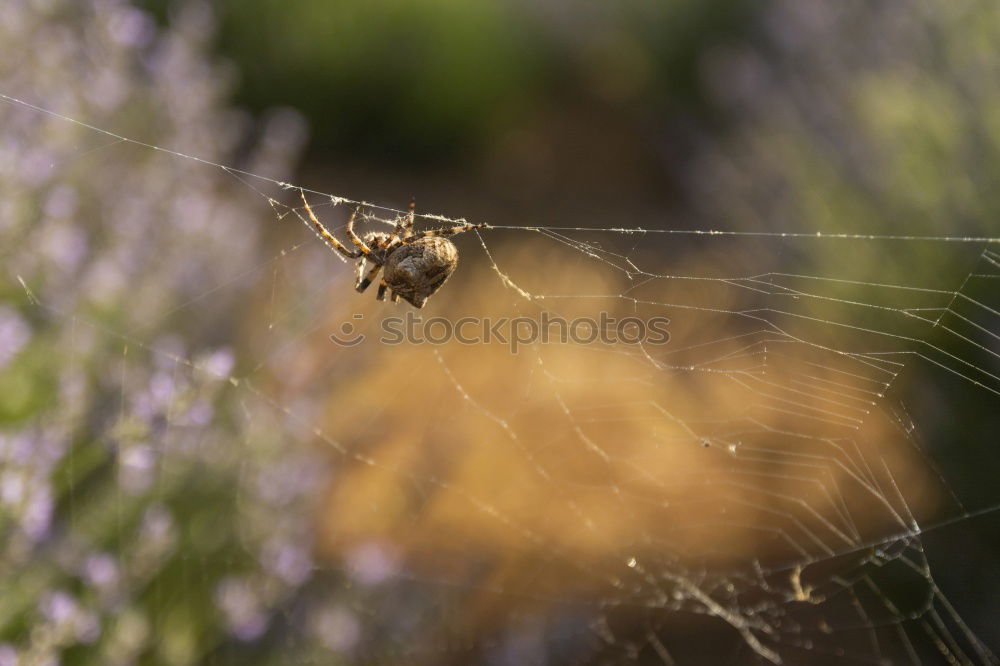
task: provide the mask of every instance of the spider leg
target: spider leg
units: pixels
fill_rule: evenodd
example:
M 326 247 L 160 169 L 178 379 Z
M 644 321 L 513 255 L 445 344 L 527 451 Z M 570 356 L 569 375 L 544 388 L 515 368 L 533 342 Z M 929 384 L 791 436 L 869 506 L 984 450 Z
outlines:
M 347 222 L 347 232 L 351 240 L 358 249 L 362 255 L 370 255 L 371 251 L 361 238 L 357 236 L 353 229 L 353 225 L 360 208 L 360 206 L 354 209 Z
M 399 295 L 394 292 L 393 292 L 391 296 L 391 301 L 394 303 L 398 303 L 399 299 L 400 299 Z
M 397 223 L 397 231 L 400 238 L 403 239 L 410 237 L 413 233 L 413 227 L 415 219 L 415 199 L 412 197 L 408 207 L 408 212 L 401 222 Z
M 365 273 L 365 269 L 367 265 L 367 260 L 363 257 L 356 262 L 355 279 L 355 285 L 357 286 L 361 281 Z
M 411 243 L 416 239 L 440 236 L 447 236 L 456 234 L 475 229 L 480 229 L 489 228 L 488 224 L 467 224 L 443 229 L 434 229 L 413 233 L 407 238 L 402 241 L 405 243 Z
M 381 265 L 376 263 L 374 267 L 370 270 L 364 278 L 359 280 L 356 285 L 356 290 L 360 293 L 365 291 L 371 284 L 374 279 L 381 269 Z
M 335 250 L 345 257 L 351 259 L 356 259 L 362 252 L 350 250 L 333 236 L 318 219 L 312 210 L 305 196 L 304 192 L 300 188 L 300 193 L 307 213 L 312 223 L 317 234 L 326 242 L 328 246 Z
M 380 283 L 377 294 L 377 300 L 384 301 L 385 297 L 386 291 L 388 287 L 387 283 L 383 279 Z
M 387 254 L 393 249 L 404 244 L 403 239 L 397 234 L 396 230 L 394 230 L 385 244 L 378 247 L 379 250 L 383 250 Z

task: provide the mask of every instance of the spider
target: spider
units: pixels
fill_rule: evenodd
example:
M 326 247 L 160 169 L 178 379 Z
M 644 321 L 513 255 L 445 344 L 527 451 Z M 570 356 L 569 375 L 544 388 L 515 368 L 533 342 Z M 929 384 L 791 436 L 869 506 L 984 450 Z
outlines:
M 445 237 L 473 229 L 489 228 L 486 224 L 466 224 L 449 228 L 414 232 L 415 204 L 411 199 L 408 214 L 398 219 L 392 232 L 368 232 L 362 240 L 352 228 L 361 206 L 356 207 L 347 221 L 347 234 L 357 249 L 351 250 L 335 238 L 316 217 L 305 196 L 304 192 L 300 192 L 307 213 L 319 236 L 332 248 L 348 259 L 358 259 L 355 289 L 360 293 L 367 289 L 384 267 L 384 273 L 377 292 L 377 300 L 384 302 L 387 290 L 391 290 L 391 298 L 394 303 L 402 298 L 418 309 L 423 308 L 427 301 L 444 283 L 456 269 L 458 260 L 457 247 Z M 368 262 L 374 265 L 365 273 Z

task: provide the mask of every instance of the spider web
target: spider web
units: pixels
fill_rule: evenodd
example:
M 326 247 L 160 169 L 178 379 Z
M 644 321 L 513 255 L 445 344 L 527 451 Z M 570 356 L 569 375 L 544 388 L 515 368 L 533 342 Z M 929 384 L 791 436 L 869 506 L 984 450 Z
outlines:
M 0 626 L 8 651 L 31 659 L 90 644 L 111 664 L 150 654 L 180 663 L 248 663 L 257 647 L 280 663 L 409 663 L 996 663 L 998 465 L 996 405 L 1000 404 L 1000 237 L 672 229 L 653 219 L 643 228 L 518 226 L 501 219 L 456 237 L 463 266 L 421 314 L 454 322 L 463 317 L 669 317 L 669 344 L 530 342 L 513 355 L 505 342 L 380 345 L 381 322 L 408 310 L 351 291 L 353 269 L 311 236 L 300 193 L 339 238 L 349 209 L 364 204 L 366 230 L 390 225 L 402 211 L 305 188 L 115 134 L 0 94 L 34 138 L 72 129 L 82 146 L 51 159 L 72 166 L 73 178 L 125 151 L 146 150 L 149 162 L 188 173 L 212 191 L 235 184 L 240 215 L 178 207 L 203 224 L 155 231 L 167 257 L 142 256 L 165 286 L 124 295 L 88 271 L 89 295 L 65 298 L 68 276 L 47 278 L 36 265 L 47 249 L 31 229 L 4 236 L 4 299 L 39 332 L 41 349 L 64 348 L 49 415 L 4 435 L 5 589 Z M 276 236 L 264 254 L 235 240 L 270 209 Z M 11 508 L 31 505 L 30 482 L 49 488 L 49 522 Z M 329 340 L 347 322 L 369 337 L 353 348 Z M 222 633 L 205 644 L 189 637 L 188 615 Z M 458 224 L 458 218 L 420 214 L 422 228 Z M 115 213 L 133 219 L 141 209 L 134 201 Z M 97 225 L 112 236 L 120 216 Z M 170 265 L 182 263 L 192 273 L 175 278 Z M 142 181 L 126 189 L 141 200 Z M 224 547 L 231 526 L 236 549 Z

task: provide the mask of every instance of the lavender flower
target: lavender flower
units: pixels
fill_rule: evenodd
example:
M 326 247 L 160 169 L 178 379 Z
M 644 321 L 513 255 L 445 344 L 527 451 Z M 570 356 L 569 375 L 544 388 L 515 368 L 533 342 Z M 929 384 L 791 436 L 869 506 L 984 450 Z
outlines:
M 229 340 L 220 346 L 219 333 L 235 320 L 254 267 L 266 262 L 258 245 L 259 230 L 275 218 L 263 194 L 217 169 L 120 142 L 69 122 L 12 103 L 0 103 L 0 181 L 6 184 L 0 207 L 0 416 L 0 573 L 5 581 L 0 601 L 0 665 L 57 663 L 69 648 L 98 664 L 133 664 L 144 652 L 178 664 L 231 639 L 257 640 L 267 628 L 273 610 L 291 601 L 312 576 L 310 500 L 319 482 L 277 478 L 307 470 L 309 479 L 323 478 L 314 454 L 288 446 L 273 423 L 251 417 L 228 381 L 243 353 Z M 216 25 L 208 2 L 180 3 L 166 28 L 126 0 L 5 0 L 0 19 L 2 52 L 21 55 L 16 67 L 0 66 L 0 91 L 77 119 L 214 161 L 286 177 L 304 137 L 301 120 L 291 111 L 276 112 L 259 122 L 225 105 L 231 76 L 206 55 Z M 165 628 L 160 602 L 180 594 L 186 624 Z M 271 475 L 284 489 L 277 496 L 259 492 L 261 475 Z M 174 577 L 194 566 L 198 583 Z M 184 659 L 156 652 L 184 648 Z M 210 286 L 228 286 L 204 299 Z

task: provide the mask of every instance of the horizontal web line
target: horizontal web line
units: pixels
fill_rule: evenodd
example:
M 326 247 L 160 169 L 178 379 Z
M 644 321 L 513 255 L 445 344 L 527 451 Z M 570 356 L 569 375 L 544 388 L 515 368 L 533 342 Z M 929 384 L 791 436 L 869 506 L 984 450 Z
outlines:
M 598 227 L 527 226 L 497 225 L 490 224 L 491 229 L 552 231 L 609 232 L 628 234 L 644 234 L 649 233 L 681 235 L 729 236 L 830 239 L 849 240 L 873 240 L 916 241 L 1000 244 L 1000 237 L 960 236 L 892 235 L 852 233 L 804 232 L 715 230 L 679 229 L 610 228 Z
M 883 241 L 911 241 L 1000 244 L 1000 237 L 901 235 L 892 235 L 849 233 L 759 231 L 676 229 L 612 228 L 590 227 L 491 225 L 492 229 L 547 231 L 608 232 L 627 234 L 640 234 L 653 233 L 675 235 L 794 238 Z M 0 99 L 85 128 L 118 140 L 222 169 L 233 174 L 238 174 L 270 182 L 285 188 L 298 189 L 315 194 L 330 196 L 342 203 L 363 205 L 388 212 L 403 215 L 405 211 L 347 198 L 293 185 L 289 183 L 218 163 L 123 136 L 0 92 Z M 417 216 L 445 221 L 459 221 L 445 216 L 424 214 Z

